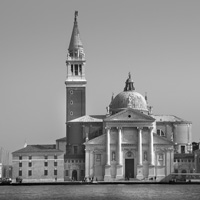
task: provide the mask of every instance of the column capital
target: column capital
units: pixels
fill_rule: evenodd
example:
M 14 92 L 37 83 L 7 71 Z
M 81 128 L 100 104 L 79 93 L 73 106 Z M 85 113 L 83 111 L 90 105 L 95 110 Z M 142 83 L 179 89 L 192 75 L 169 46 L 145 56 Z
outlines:
M 149 126 L 148 128 L 151 132 L 152 131 L 154 127 L 153 126 Z
M 119 130 L 122 130 L 123 127 L 115 127 Z
M 143 130 L 144 127 L 138 127 L 136 128 L 140 131 Z
M 110 127 L 105 127 L 106 130 L 110 130 L 112 128 Z

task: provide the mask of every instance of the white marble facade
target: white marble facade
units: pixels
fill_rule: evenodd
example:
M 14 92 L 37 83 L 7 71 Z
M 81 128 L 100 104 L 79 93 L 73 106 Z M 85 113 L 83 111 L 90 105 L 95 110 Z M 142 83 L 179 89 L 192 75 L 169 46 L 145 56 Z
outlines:
M 107 181 L 133 179 L 152 179 L 161 180 L 168 176 L 173 170 L 173 142 L 154 133 L 156 129 L 155 124 L 155 119 L 152 117 L 130 108 L 129 108 L 104 119 L 104 134 L 85 143 L 86 148 L 85 163 L 85 176 L 89 178 L 94 178 L 94 179 Z

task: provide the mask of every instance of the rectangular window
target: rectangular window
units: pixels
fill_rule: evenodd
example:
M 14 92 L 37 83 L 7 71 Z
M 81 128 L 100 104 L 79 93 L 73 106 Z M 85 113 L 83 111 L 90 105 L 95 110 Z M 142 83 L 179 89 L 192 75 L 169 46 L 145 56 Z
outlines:
M 32 156 L 29 156 L 29 160 L 33 159 L 32 158 Z
M 32 170 L 28 170 L 28 176 L 32 176 Z
M 79 71 L 81 75 L 82 73 L 82 65 L 79 65 Z
M 20 162 L 19 165 L 19 167 L 22 167 L 22 162 Z
M 57 155 L 54 155 L 54 159 L 57 159 Z
M 48 162 L 45 161 L 44 164 L 45 168 L 46 167 L 48 166 Z
M 78 76 L 78 64 L 75 64 L 75 75 Z
M 181 153 L 185 153 L 185 146 L 181 146 Z
M 32 162 L 29 162 L 29 167 L 32 167 Z
M 55 168 L 54 173 L 54 175 L 57 176 L 57 170 Z
M 65 170 L 65 176 L 69 176 L 69 171 L 67 170 Z
M 22 176 L 22 170 L 19 170 L 19 176 Z
M 19 160 L 22 160 L 22 156 L 19 156 Z
M 47 154 L 46 156 L 45 154 L 44 159 L 47 160 L 48 158 Z
M 73 75 L 73 64 L 71 64 L 71 71 Z
M 48 170 L 44 170 L 44 175 L 47 176 L 48 174 Z
M 54 166 L 57 166 L 57 162 L 54 162 Z
M 78 154 L 78 147 L 76 146 L 74 146 L 74 154 Z

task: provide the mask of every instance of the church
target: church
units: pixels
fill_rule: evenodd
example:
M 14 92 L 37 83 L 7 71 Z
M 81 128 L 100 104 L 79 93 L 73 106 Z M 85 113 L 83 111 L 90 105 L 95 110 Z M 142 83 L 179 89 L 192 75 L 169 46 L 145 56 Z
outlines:
M 179 159 L 178 155 L 186 155 L 190 156 L 192 152 L 191 140 L 192 136 L 191 129 L 193 123 L 172 115 L 155 115 L 152 111 L 152 107 L 148 105 L 147 96 L 143 96 L 135 89 L 130 72 L 124 86 L 122 83 L 122 92 L 112 98 L 105 115 L 86 115 L 86 86 L 87 82 L 85 77 L 86 71 L 86 65 L 85 54 L 81 40 L 77 22 L 78 13 L 76 10 L 74 19 L 74 23 L 66 61 L 67 71 L 67 77 L 65 82 L 66 88 L 66 151 L 64 159 L 64 180 L 82 180 L 85 178 L 101 181 L 143 180 L 150 180 L 163 181 L 167 179 L 171 173 L 175 172 L 183 172 L 181 171 L 191 172 L 193 165 L 190 169 L 187 164 L 183 165 L 175 165 L 177 160 L 185 163 L 185 161 Z
M 157 115 L 153 113 L 152 108 L 148 103 L 147 95 L 144 96 L 137 92 L 130 72 L 124 84 L 121 84 L 120 93 L 112 97 L 111 102 L 108 102 L 107 113 L 103 115 L 86 115 L 86 62 L 84 49 L 81 40 L 78 25 L 78 13 L 76 10 L 74 18 L 74 23 L 66 59 L 67 75 L 65 83 L 66 89 L 66 137 L 62 138 L 56 140 L 56 144 L 35 145 L 27 145 L 23 148 L 12 153 L 13 157 L 13 179 L 21 178 L 25 182 L 80 181 L 87 179 L 102 181 L 140 181 L 144 180 L 165 181 L 169 181 L 171 173 L 191 173 L 200 171 L 200 163 L 200 151 L 192 152 L 192 146 L 191 142 L 192 134 L 191 130 L 192 126 L 191 122 L 172 115 Z

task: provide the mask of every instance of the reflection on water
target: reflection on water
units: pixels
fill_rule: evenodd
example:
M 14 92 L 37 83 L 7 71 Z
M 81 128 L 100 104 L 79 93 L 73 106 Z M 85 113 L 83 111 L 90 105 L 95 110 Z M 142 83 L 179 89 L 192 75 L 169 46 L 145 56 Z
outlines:
M 145 199 L 164 200 L 172 199 L 177 200 L 195 200 L 200 199 L 200 185 L 163 185 L 165 184 L 159 185 L 134 185 L 125 185 L 121 184 L 117 185 L 48 185 L 28 186 L 0 186 L 0 199 L 4 199 L 15 200 L 19 199 L 21 200 L 34 199 L 49 200 L 58 199 L 89 200 L 93 199 L 97 200 L 101 199 L 102 200 L 107 199 L 112 200 L 122 200 L 126 199 L 128 200 L 132 199 L 136 200 L 140 199 L 145 200 Z

